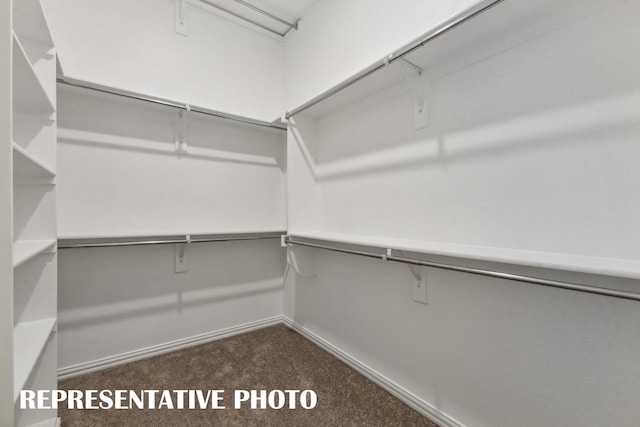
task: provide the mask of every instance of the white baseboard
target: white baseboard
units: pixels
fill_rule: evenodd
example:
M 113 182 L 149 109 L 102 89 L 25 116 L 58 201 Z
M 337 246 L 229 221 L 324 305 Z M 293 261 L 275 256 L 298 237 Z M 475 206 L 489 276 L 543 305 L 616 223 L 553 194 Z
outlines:
M 465 427 L 464 425 L 376 371 L 286 316 L 277 316 L 266 319 L 166 343 L 64 368 L 58 369 L 58 379 L 61 380 L 120 365 L 177 350 L 249 332 L 278 324 L 284 324 L 334 356 L 421 414 L 445 427 Z
M 286 316 L 282 316 L 283 323 L 340 360 L 412 408 L 426 417 L 445 427 L 465 427 L 463 424 L 441 411 L 386 377 L 325 340 L 294 321 Z
M 67 367 L 61 368 L 57 370 L 58 380 L 61 380 L 120 365 L 166 353 L 209 342 L 245 333 L 282 323 L 282 316 L 276 316 L 274 317 L 265 319 L 195 336 L 141 349 L 104 358 Z

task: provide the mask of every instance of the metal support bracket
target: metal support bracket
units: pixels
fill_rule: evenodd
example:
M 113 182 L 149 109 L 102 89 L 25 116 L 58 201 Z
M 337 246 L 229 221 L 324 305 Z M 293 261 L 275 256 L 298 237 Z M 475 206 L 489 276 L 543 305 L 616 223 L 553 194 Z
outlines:
M 316 250 L 312 248 L 300 246 L 289 246 L 287 249 L 287 262 L 301 277 L 312 277 L 316 275 Z
M 176 245 L 175 250 L 175 273 L 182 273 L 187 271 L 187 247 L 191 242 L 191 236 L 186 234 L 186 243 L 181 243 Z
M 429 126 L 429 118 L 427 106 L 425 90 L 421 90 L 419 84 L 424 73 L 424 70 L 420 67 L 404 58 L 399 58 L 399 60 L 404 69 L 404 80 L 412 95 L 413 101 L 414 126 L 416 130 L 422 129 Z M 389 64 L 390 56 L 385 62 L 385 64 Z
M 191 110 L 190 106 L 186 105 L 184 110 L 180 110 L 179 115 L 177 126 L 176 138 L 175 145 L 175 152 L 179 154 L 187 154 L 188 150 L 188 114 Z
M 427 266 L 416 267 L 410 266 L 412 270 L 413 277 L 412 290 L 412 297 L 413 301 L 419 302 L 427 305 Z M 417 274 L 414 270 L 414 268 L 420 270 L 420 274 Z
M 427 305 L 427 266 L 416 266 L 408 264 L 407 265 L 413 277 L 411 279 L 412 283 L 411 287 L 412 291 L 412 297 L 413 301 L 419 302 Z M 403 258 L 405 256 L 403 251 L 398 251 Z M 392 254 L 387 255 L 392 257 Z
M 175 29 L 176 33 L 184 36 L 188 36 L 188 23 L 187 4 L 187 0 L 176 0 L 176 12 Z
M 301 277 L 312 277 L 316 275 L 316 250 L 310 247 L 298 246 L 288 243 L 288 236 L 284 235 L 281 238 L 281 246 L 286 247 L 287 253 L 287 264 L 293 268 Z

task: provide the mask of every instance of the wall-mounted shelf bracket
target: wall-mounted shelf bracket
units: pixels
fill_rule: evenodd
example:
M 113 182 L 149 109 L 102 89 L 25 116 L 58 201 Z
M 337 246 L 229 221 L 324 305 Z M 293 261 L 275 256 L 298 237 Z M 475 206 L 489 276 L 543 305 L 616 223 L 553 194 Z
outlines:
M 179 154 L 187 154 L 188 150 L 188 114 L 191 110 L 190 106 L 186 105 L 184 110 L 179 110 L 179 117 L 177 125 L 176 139 L 175 144 L 175 152 Z
M 425 89 L 421 89 L 421 79 L 425 73 L 422 68 L 402 57 L 398 59 L 404 70 L 404 79 L 406 84 L 412 95 L 413 101 L 414 125 L 416 130 L 422 129 L 429 126 L 429 120 Z M 389 56 L 384 59 L 385 66 L 391 64 L 392 56 Z
M 176 245 L 175 250 L 175 272 L 180 273 L 187 272 L 187 247 L 191 242 L 191 236 L 186 234 L 186 243 L 180 243 Z
M 417 302 L 427 304 L 427 266 L 419 266 L 408 264 L 406 264 L 411 273 L 412 277 L 411 279 L 412 285 L 412 299 Z M 404 251 L 398 251 L 401 257 L 405 257 Z M 388 250 L 388 256 L 392 256 L 391 250 Z
M 175 29 L 176 33 L 184 36 L 188 36 L 188 29 L 187 0 L 176 0 L 176 12 Z
M 412 270 L 413 277 L 412 290 L 412 299 L 417 302 L 427 304 L 427 267 L 425 266 L 418 267 L 410 266 Z M 420 274 L 417 274 L 414 269 L 420 270 Z
M 300 246 L 296 246 L 286 243 L 286 236 L 283 236 L 283 244 L 287 249 L 287 262 L 301 277 L 312 277 L 316 275 L 316 250 L 312 248 Z

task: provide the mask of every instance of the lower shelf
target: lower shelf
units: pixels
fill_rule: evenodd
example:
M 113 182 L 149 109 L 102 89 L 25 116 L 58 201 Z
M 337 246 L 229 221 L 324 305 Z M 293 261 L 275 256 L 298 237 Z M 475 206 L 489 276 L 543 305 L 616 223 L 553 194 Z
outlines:
M 427 254 L 484 261 L 552 269 L 635 279 L 640 279 L 640 261 L 636 259 L 609 258 L 601 257 L 505 248 L 404 239 L 373 236 L 323 232 L 290 232 L 290 237 L 353 245 L 372 247 Z
M 17 267 L 35 256 L 53 249 L 56 244 L 56 240 L 27 240 L 14 242 L 13 249 L 13 264 L 14 268 Z
M 35 424 L 31 424 L 30 427 L 60 427 L 61 425 L 60 418 L 52 418 L 39 422 Z
M 13 153 L 14 182 L 32 182 L 42 180 L 50 180 L 55 177 L 55 173 L 52 168 L 47 165 L 27 150 L 14 142 L 12 143 Z
M 20 323 L 14 327 L 14 398 L 15 402 L 19 397 L 20 391 L 24 386 L 44 349 L 56 324 L 56 318 L 49 318 L 42 320 Z

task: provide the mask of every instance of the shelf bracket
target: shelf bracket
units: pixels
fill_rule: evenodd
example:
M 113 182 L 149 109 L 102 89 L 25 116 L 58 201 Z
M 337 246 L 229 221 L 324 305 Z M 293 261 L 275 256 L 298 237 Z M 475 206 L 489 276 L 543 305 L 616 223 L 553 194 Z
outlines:
M 413 100 L 413 104 L 414 126 L 416 130 L 422 129 L 429 126 L 429 118 L 425 90 L 421 90 L 420 87 L 421 80 L 424 74 L 424 70 L 420 67 L 404 58 L 398 58 L 404 70 L 404 80 L 411 93 Z M 389 64 L 392 57 L 390 56 L 385 59 L 385 65 Z
M 286 242 L 286 236 L 283 236 L 282 241 L 282 245 L 286 247 L 287 251 L 287 264 L 293 268 L 301 277 L 312 277 L 316 275 L 316 249 L 308 247 L 291 245 Z
M 185 243 L 180 243 L 176 245 L 175 250 L 175 273 L 182 273 L 187 272 L 187 248 L 191 241 L 191 236 L 186 234 L 185 239 Z
M 427 266 L 416 266 L 409 264 L 407 264 L 412 276 L 411 281 L 412 297 L 413 301 L 419 302 L 427 305 Z M 405 254 L 401 251 L 397 251 L 401 256 L 405 257 Z M 388 256 L 392 256 L 392 254 L 388 252 Z
M 187 0 L 176 0 L 176 10 L 175 29 L 176 33 L 184 36 L 188 36 Z
M 188 114 L 191 110 L 190 105 L 185 105 L 185 109 L 180 111 L 177 126 L 176 138 L 175 145 L 175 152 L 178 154 L 187 154 L 188 150 Z

